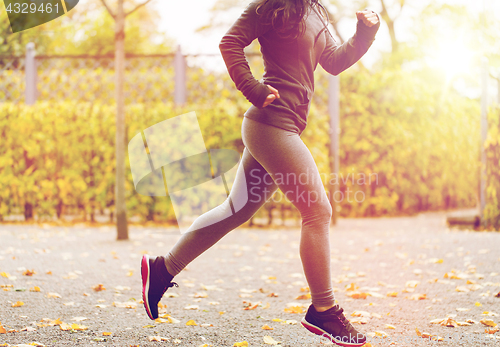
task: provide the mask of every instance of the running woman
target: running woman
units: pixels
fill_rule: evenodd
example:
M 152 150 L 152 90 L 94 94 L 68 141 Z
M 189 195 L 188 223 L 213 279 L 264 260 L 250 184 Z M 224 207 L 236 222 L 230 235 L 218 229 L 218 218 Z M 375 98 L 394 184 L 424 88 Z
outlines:
M 300 257 L 310 290 L 312 302 L 301 324 L 314 334 L 323 335 L 340 346 L 362 346 L 366 341 L 366 336 L 355 329 L 345 316 L 341 307 L 335 303 L 331 279 L 329 233 L 332 210 L 313 157 L 300 137 L 306 126 L 307 117 L 314 90 L 314 72 L 318 63 L 330 74 L 337 75 L 357 62 L 369 49 L 380 26 L 379 16 L 374 12 L 367 10 L 356 12 L 357 22 L 355 34 L 342 45 L 338 45 L 328 29 L 328 13 L 318 0 L 253 0 L 221 39 L 219 47 L 231 78 L 236 86 L 251 104 L 242 121 L 242 139 L 245 147 L 231 192 L 224 203 L 197 218 L 166 256 L 150 257 L 145 255 L 141 263 L 144 305 L 150 319 L 158 318 L 158 304 L 167 289 L 178 284 L 171 280 L 193 260 L 232 230 L 249 220 L 279 188 L 299 211 L 302 219 L 300 246 Z M 244 48 L 256 39 L 260 42 L 265 71 L 262 81 L 255 80 L 244 54 Z M 233 203 L 244 198 L 249 198 L 236 213 L 232 213 Z

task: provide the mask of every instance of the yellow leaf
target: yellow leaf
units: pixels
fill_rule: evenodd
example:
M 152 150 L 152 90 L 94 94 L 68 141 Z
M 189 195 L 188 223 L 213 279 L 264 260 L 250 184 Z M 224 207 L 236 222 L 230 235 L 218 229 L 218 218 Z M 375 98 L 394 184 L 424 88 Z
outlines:
M 6 334 L 6 330 L 5 329 L 0 322 L 0 334 Z
M 387 324 L 385 324 L 385 328 L 388 329 L 396 329 L 393 325 Z
M 489 319 L 483 319 L 479 321 L 481 322 L 481 323 L 487 326 L 492 327 L 496 327 L 497 325 L 493 320 Z
M 24 302 L 20 301 L 16 301 L 18 302 L 12 304 L 11 306 L 14 307 L 20 307 L 24 305 Z
M 34 288 L 30 288 L 30 291 L 33 292 L 39 292 L 41 291 L 40 287 L 36 286 L 32 287 Z
M 271 327 L 266 324 L 267 325 L 262 326 L 262 329 L 265 330 L 273 330 L 275 329 Z
M 241 342 L 235 342 L 233 345 L 233 347 L 248 347 L 249 345 L 247 341 L 243 341 Z
M 304 311 L 302 307 L 300 306 L 294 306 L 286 308 L 283 310 L 288 313 L 304 313 Z
M 112 334 L 112 332 L 103 332 L 102 335 L 105 336 L 111 336 Z
M 483 305 L 480 303 L 480 302 L 477 302 L 476 301 L 475 306 L 479 307 Z
M 369 294 L 364 292 L 352 292 L 354 293 L 346 294 L 350 297 L 354 299 L 366 299 Z
M 3 277 L 8 278 L 11 276 L 9 274 L 5 272 L 1 272 L 0 275 Z
M 311 294 L 308 293 L 308 294 L 299 295 L 299 296 L 294 299 L 296 300 L 306 300 L 311 298 Z
M 399 292 L 388 292 L 386 295 L 389 297 L 397 297 L 398 293 Z
M 198 324 L 193 320 L 188 320 L 186 323 L 186 325 L 191 326 L 195 326 Z

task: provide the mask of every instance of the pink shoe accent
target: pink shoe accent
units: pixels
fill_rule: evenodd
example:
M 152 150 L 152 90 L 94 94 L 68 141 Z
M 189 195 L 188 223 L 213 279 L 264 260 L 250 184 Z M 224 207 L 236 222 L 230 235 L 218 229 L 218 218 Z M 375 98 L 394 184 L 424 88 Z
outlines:
M 149 260 L 149 256 L 144 254 L 141 263 L 141 274 L 143 287 L 142 289 L 143 303 L 145 308 L 148 315 L 152 320 L 154 319 L 151 314 L 149 305 L 148 296 L 147 294 L 149 290 L 150 276 Z

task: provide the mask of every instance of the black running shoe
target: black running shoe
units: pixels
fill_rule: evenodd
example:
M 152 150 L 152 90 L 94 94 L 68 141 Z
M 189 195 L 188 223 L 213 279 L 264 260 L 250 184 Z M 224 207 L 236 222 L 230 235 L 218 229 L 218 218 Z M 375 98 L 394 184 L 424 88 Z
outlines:
M 158 316 L 158 304 L 166 290 L 174 285 L 178 287 L 177 283 L 171 281 L 174 277 L 168 273 L 164 261 L 164 257 L 160 256 L 152 260 L 148 255 L 144 255 L 141 264 L 141 272 L 143 288 L 142 293 L 144 306 L 150 319 L 155 320 Z
M 366 336 L 355 329 L 343 314 L 343 309 L 336 305 L 328 310 L 323 312 L 317 312 L 312 304 L 310 306 L 305 317 L 302 319 L 301 324 L 312 333 L 328 338 L 332 342 L 340 346 L 348 347 L 355 346 L 363 346 L 366 342 Z

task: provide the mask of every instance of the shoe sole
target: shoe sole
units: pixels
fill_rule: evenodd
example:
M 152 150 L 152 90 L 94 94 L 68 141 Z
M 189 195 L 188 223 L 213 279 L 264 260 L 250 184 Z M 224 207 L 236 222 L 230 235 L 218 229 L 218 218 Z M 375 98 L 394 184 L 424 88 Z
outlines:
M 148 296 L 147 294 L 149 290 L 150 279 L 150 275 L 149 256 L 144 254 L 141 263 L 141 272 L 143 288 L 142 290 L 143 302 L 146 311 L 148 315 L 151 320 L 154 320 L 151 313 L 149 303 Z
M 345 342 L 338 340 L 330 334 L 322 329 L 306 321 L 305 317 L 301 320 L 301 324 L 309 331 L 317 335 L 319 335 L 328 339 L 333 343 L 334 343 L 340 346 L 347 347 L 359 347 L 364 345 L 367 343 L 366 341 L 362 343 L 351 343 Z

